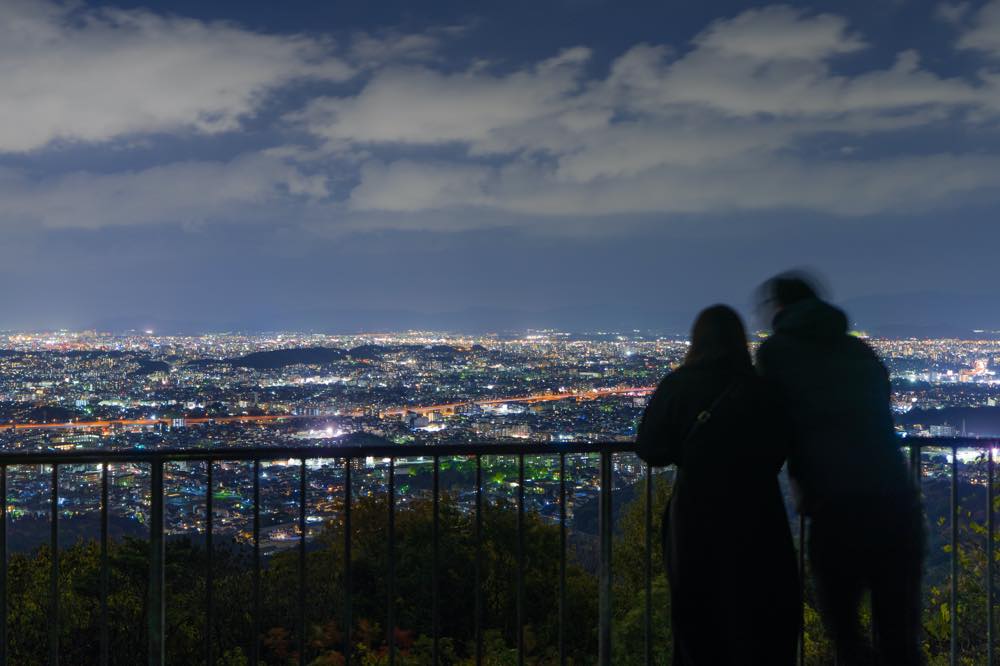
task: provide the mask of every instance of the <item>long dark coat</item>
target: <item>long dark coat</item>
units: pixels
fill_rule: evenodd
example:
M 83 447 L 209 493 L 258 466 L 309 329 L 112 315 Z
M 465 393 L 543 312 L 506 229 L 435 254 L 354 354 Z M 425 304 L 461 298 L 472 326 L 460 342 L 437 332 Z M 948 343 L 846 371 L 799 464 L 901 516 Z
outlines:
M 637 435 L 637 454 L 652 465 L 677 464 L 677 476 L 663 525 L 663 548 L 670 588 L 675 665 L 692 666 L 758 665 L 781 666 L 794 664 L 801 607 L 795 555 L 788 521 L 777 478 L 787 450 L 786 427 L 772 397 L 751 367 L 716 360 L 685 366 L 669 374 L 657 388 L 645 412 Z M 708 409 L 728 388 L 733 387 L 692 439 L 687 438 L 700 412 Z

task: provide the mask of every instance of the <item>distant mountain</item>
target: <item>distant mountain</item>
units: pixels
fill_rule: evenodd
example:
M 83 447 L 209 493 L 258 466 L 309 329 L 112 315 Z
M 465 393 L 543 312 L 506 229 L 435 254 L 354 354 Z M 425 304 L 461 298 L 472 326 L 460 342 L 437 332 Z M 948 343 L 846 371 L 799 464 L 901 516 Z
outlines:
M 139 360 L 140 367 L 136 370 L 130 373 L 135 376 L 146 376 L 157 372 L 168 373 L 171 367 L 167 362 L 156 360 Z
M 347 355 L 354 359 L 374 360 L 380 358 L 385 354 L 398 348 L 372 344 L 366 344 L 349 349 Z
M 289 348 L 270 351 L 256 352 L 227 361 L 235 367 L 242 367 L 256 369 L 275 369 L 298 364 L 320 365 L 339 361 L 344 359 L 348 353 L 341 349 L 324 347 L 309 347 L 305 348 Z
M 922 293 L 883 294 L 849 299 L 842 302 L 853 324 L 871 333 L 886 337 L 927 337 L 996 338 L 1000 333 L 1000 294 L 965 295 L 927 292 Z
M 686 335 L 693 319 L 702 305 L 682 298 L 675 303 L 667 301 L 653 303 L 624 299 L 620 302 L 567 305 L 548 308 L 513 308 L 477 306 L 435 312 L 398 309 L 339 308 L 335 307 L 300 310 L 269 310 L 226 319 L 174 320 L 145 316 L 122 317 L 93 322 L 83 328 L 115 332 L 152 330 L 159 334 L 196 334 L 227 331 L 260 332 L 294 331 L 331 333 L 386 332 L 425 330 L 471 333 L 504 333 L 549 328 L 578 333 L 640 331 Z M 965 294 L 926 292 L 882 293 L 840 299 L 834 286 L 834 300 L 845 308 L 853 325 L 876 335 L 891 337 L 1000 337 L 1000 293 Z M 758 326 L 752 307 L 748 302 L 734 302 L 752 329 Z

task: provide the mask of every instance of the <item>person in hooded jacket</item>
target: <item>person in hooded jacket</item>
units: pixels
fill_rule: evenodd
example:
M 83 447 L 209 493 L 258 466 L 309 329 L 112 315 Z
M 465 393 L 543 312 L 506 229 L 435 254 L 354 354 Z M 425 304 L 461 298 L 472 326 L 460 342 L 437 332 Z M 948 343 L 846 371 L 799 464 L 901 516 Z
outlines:
M 845 312 L 820 299 L 817 290 L 806 276 L 792 272 L 772 278 L 758 290 L 762 307 L 772 318 L 773 332 L 757 350 L 757 371 L 779 397 L 793 434 L 788 466 L 800 511 L 810 522 L 808 553 L 821 616 L 836 645 L 840 664 L 917 664 L 921 662 L 919 644 L 920 592 L 925 533 L 919 493 L 908 472 L 894 431 L 890 408 L 890 383 L 886 368 L 865 341 L 849 334 Z M 870 644 L 858 618 L 864 592 L 870 593 L 875 630 L 875 645 Z
M 683 364 L 662 380 L 646 408 L 637 432 L 637 454 L 653 466 L 674 464 L 678 467 L 673 490 L 663 521 L 663 552 L 670 586 L 674 665 L 679 666 L 791 666 L 795 659 L 801 605 L 796 563 L 788 519 L 776 477 L 786 456 L 787 443 L 777 405 L 753 369 L 742 322 L 735 310 L 718 304 L 701 312 L 693 327 L 689 350 Z

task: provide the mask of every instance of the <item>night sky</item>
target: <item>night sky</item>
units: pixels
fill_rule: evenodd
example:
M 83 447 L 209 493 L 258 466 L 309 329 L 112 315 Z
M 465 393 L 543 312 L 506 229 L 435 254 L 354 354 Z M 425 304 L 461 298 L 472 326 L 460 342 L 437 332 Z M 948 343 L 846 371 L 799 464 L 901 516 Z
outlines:
M 103 3 L 0 0 L 0 328 L 155 328 L 161 331 L 264 330 L 508 329 L 551 326 L 579 330 L 647 328 L 682 332 L 698 308 L 718 300 L 746 307 L 758 282 L 777 271 L 804 265 L 820 272 L 860 327 L 877 332 L 926 334 L 1000 328 L 1000 225 L 1000 2 L 923 3 L 886 1 L 771 4 L 594 0 L 472 2 L 270 1 Z

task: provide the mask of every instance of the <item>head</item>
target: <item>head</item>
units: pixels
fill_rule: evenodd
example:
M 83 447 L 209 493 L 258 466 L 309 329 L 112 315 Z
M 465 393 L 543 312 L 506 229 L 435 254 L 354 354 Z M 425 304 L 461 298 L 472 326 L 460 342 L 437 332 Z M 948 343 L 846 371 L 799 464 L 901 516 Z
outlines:
M 786 308 L 806 300 L 820 299 L 823 291 L 817 279 L 804 271 L 788 271 L 773 277 L 761 284 L 757 290 L 757 314 L 763 324 L 771 324 L 775 316 Z
M 738 313 L 727 305 L 714 305 L 702 311 L 697 317 L 692 327 L 690 345 L 684 364 L 690 364 L 702 361 L 717 360 L 728 360 L 736 367 L 752 367 L 752 361 L 748 350 L 745 329 Z

